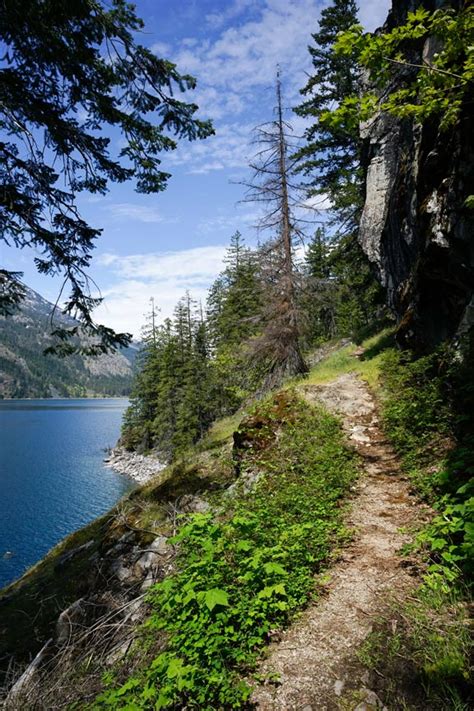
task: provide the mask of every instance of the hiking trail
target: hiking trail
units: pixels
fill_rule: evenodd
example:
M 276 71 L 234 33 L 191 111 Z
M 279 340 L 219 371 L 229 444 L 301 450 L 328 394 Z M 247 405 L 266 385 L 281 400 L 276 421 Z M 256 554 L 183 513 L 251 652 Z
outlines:
M 403 599 L 420 582 L 417 565 L 399 555 L 400 548 L 411 539 L 403 530 L 414 526 L 428 515 L 428 509 L 412 495 L 407 478 L 401 473 L 399 460 L 381 430 L 376 402 L 367 385 L 354 374 L 348 373 L 324 385 L 302 385 L 299 392 L 311 404 L 320 403 L 342 418 L 344 429 L 350 442 L 361 458 L 361 474 L 354 488 L 354 495 L 346 526 L 354 530 L 353 541 L 342 550 L 340 558 L 328 571 L 329 580 L 324 593 L 307 608 L 296 622 L 271 644 L 266 657 L 258 671 L 261 675 L 279 674 L 278 684 L 268 683 L 255 687 L 252 699 L 258 709 L 265 711 L 332 711 L 338 709 L 354 709 L 360 711 L 384 708 L 377 696 L 369 687 L 369 674 L 358 659 L 357 652 L 371 630 L 374 622 L 387 608 L 387 603 L 391 598 Z

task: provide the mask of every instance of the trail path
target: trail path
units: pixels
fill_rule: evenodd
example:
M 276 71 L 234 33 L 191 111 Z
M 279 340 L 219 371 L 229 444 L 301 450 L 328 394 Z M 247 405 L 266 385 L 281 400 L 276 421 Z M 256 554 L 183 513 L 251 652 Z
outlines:
M 374 619 L 383 612 L 390 597 L 402 598 L 417 584 L 417 570 L 396 553 L 409 538 L 399 529 L 413 524 L 427 513 L 411 494 L 407 479 L 401 474 L 398 459 L 381 431 L 375 401 L 368 388 L 355 374 L 345 374 L 333 382 L 319 386 L 302 386 L 301 393 L 312 403 L 318 401 L 342 417 L 345 431 L 362 459 L 362 473 L 356 488 L 352 507 L 347 524 L 357 530 L 352 543 L 344 549 L 342 557 L 331 569 L 326 595 L 313 603 L 295 624 L 282 634 L 281 639 L 273 644 L 259 671 L 264 675 L 274 671 L 280 674 L 279 685 L 261 685 L 255 689 L 252 699 L 258 709 L 265 711 L 332 711 L 338 709 L 372 710 L 382 707 L 375 694 L 367 688 L 368 677 L 357 657 L 358 649 L 371 630 Z

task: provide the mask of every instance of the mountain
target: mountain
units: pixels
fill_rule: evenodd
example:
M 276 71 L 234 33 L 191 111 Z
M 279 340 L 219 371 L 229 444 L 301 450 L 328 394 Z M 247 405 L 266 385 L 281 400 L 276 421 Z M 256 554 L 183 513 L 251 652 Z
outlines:
M 72 356 L 64 358 L 44 354 L 45 348 L 51 344 L 51 316 L 54 306 L 32 289 L 26 288 L 26 296 L 19 310 L 13 315 L 6 318 L 0 316 L 0 398 L 51 397 L 118 396 L 128 395 L 133 374 L 134 362 L 138 347 L 134 345 L 119 352 L 93 357 Z M 56 311 L 55 318 L 55 326 L 71 327 L 78 324 L 75 320 Z

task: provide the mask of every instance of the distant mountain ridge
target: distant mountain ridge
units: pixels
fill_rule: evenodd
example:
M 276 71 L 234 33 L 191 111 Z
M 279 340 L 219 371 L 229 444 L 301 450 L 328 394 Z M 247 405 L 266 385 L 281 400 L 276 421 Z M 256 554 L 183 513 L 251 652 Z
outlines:
M 94 358 L 77 356 L 62 358 L 51 355 L 44 355 L 44 351 L 51 342 L 51 316 L 54 306 L 34 290 L 26 288 L 26 296 L 19 309 L 15 314 L 6 318 L 0 316 L 0 398 L 55 397 L 123 396 L 129 394 L 133 373 L 135 356 L 139 346 L 134 345 L 119 352 L 99 356 Z M 55 326 L 71 327 L 78 324 L 75 320 L 56 311 L 54 318 Z

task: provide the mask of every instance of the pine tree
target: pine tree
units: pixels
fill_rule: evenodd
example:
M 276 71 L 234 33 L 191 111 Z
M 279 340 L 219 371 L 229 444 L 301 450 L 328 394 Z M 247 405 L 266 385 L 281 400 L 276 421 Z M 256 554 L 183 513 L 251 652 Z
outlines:
M 357 225 L 362 203 L 362 173 L 359 166 L 360 141 L 357 129 L 350 131 L 345 128 L 328 128 L 321 120 L 322 115 L 346 98 L 357 93 L 359 86 L 359 67 L 351 56 L 342 56 L 334 52 L 334 46 L 338 33 L 357 23 L 357 7 L 354 0 L 333 0 L 332 5 L 322 10 L 318 31 L 312 35 L 315 45 L 308 48 L 312 59 L 313 73 L 301 93 L 307 98 L 294 110 L 299 116 L 311 119 L 314 123 L 305 131 L 305 145 L 295 154 L 298 161 L 297 171 L 307 178 L 306 187 L 310 196 L 329 197 L 332 205 L 332 214 L 345 232 L 349 232 Z
M 218 277 L 210 289 L 207 305 L 207 313 L 214 344 L 216 348 L 227 346 L 235 347 L 250 337 L 255 331 L 255 321 L 261 305 L 261 296 L 259 288 L 257 256 L 246 246 L 242 235 L 237 231 L 232 237 L 224 261 L 226 268 Z
M 332 4 L 322 11 L 318 32 L 313 34 L 314 46 L 309 47 L 314 72 L 301 92 L 307 99 L 294 110 L 300 116 L 311 119 L 312 123 L 305 133 L 306 144 L 295 154 L 296 170 L 307 178 L 306 188 L 308 196 L 329 197 L 331 203 L 328 224 L 336 230 L 331 239 L 331 249 L 325 264 L 331 275 L 331 280 L 312 277 L 309 292 L 313 294 L 314 304 L 308 306 L 313 337 L 319 338 L 340 335 L 352 335 L 375 319 L 382 299 L 382 292 L 371 272 L 370 266 L 358 243 L 358 228 L 363 202 L 363 176 L 360 164 L 361 142 L 357 125 L 351 126 L 327 122 L 325 118 L 332 109 L 358 93 L 360 86 L 360 70 L 354 54 L 349 51 L 343 55 L 335 52 L 334 45 L 339 34 L 357 23 L 357 7 L 354 0 L 333 0 Z M 313 243 L 312 247 L 316 256 L 321 246 Z
M 213 133 L 211 123 L 195 118 L 196 105 L 177 99 L 178 92 L 195 88 L 195 78 L 179 73 L 176 66 L 135 41 L 144 25 L 132 5 L 124 0 L 77 0 L 66 2 L 35 0 L 4 0 L 0 5 L 0 38 L 2 46 L 2 71 L 0 77 L 0 127 L 3 137 L 0 147 L 0 244 L 36 250 L 35 265 L 42 274 L 62 274 L 70 290 L 65 311 L 78 317 L 86 331 L 98 341 L 95 351 L 93 340 L 82 352 L 100 352 L 110 346 L 126 344 L 129 339 L 128 334 L 115 334 L 111 329 L 95 324 L 91 312 L 100 300 L 91 298 L 86 271 L 101 230 L 89 225 L 79 214 L 77 196 L 82 192 L 105 194 L 111 182 L 134 181 L 138 192 L 155 193 L 164 189 L 170 176 L 161 165 L 163 154 L 176 148 L 178 139 L 202 139 Z M 23 295 L 18 272 L 0 269 L 0 312 L 7 313 Z M 75 350 L 70 339 L 76 332 L 62 327 L 59 331 L 61 339 L 58 349 L 64 352 Z M 110 138 L 113 131 L 121 133 L 121 148 L 116 152 L 117 141 Z
M 318 227 L 313 238 L 309 244 L 305 255 L 304 270 L 305 280 L 302 295 L 302 308 L 305 314 L 305 339 L 307 346 L 313 346 L 332 338 L 337 334 L 338 285 L 331 271 L 331 248 L 328 235 L 324 227 Z
M 253 388 L 255 384 L 254 371 L 249 367 L 246 353 L 250 339 L 259 331 L 263 297 L 259 273 L 259 267 L 257 255 L 247 247 L 241 234 L 237 231 L 231 238 L 231 242 L 224 260 L 226 267 L 210 288 L 207 303 L 207 329 L 212 357 L 212 398 L 217 414 L 224 415 L 233 412 Z
M 145 452 L 154 447 L 152 425 L 159 407 L 157 384 L 162 377 L 162 363 L 161 359 L 164 343 L 163 332 L 156 327 L 155 320 L 156 314 L 154 302 L 151 298 L 151 312 L 145 315 L 146 322 L 142 332 L 142 347 L 137 359 L 137 374 L 134 381 L 130 398 L 130 404 L 125 413 L 122 428 L 122 444 L 127 448 Z
M 330 277 L 329 257 L 330 251 L 327 234 L 324 227 L 318 227 L 312 240 L 309 244 L 305 256 L 305 262 L 308 275 L 311 279 L 320 280 L 324 280 Z

